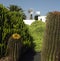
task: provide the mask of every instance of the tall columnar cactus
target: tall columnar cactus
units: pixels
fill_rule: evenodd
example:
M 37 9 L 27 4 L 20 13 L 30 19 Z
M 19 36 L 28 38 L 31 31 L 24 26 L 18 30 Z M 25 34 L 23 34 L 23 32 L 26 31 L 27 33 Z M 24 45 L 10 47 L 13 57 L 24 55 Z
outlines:
M 21 36 L 20 35 L 16 33 L 17 34 L 13 34 L 9 39 L 7 47 L 9 59 L 7 60 L 12 61 L 19 61 L 21 50 L 22 45 L 21 42 Z
M 43 43 L 42 52 L 41 57 L 41 61 L 60 61 L 60 12 L 54 11 L 56 12 L 51 12 L 47 15 L 46 22 L 46 29 L 44 38 Z

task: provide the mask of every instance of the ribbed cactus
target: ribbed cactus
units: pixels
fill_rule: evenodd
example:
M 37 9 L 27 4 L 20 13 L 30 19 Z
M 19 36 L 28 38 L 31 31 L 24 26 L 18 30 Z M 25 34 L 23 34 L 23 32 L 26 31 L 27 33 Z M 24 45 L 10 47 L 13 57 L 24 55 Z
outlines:
M 46 22 L 46 29 L 44 38 L 43 43 L 42 52 L 41 57 L 41 61 L 60 61 L 60 12 L 54 11 L 56 12 L 51 12 L 47 15 Z
M 7 47 L 8 54 L 9 58 L 9 61 L 19 61 L 21 50 L 21 45 L 22 47 L 21 40 L 21 36 L 20 35 L 16 33 L 17 34 L 13 34 L 9 39 Z

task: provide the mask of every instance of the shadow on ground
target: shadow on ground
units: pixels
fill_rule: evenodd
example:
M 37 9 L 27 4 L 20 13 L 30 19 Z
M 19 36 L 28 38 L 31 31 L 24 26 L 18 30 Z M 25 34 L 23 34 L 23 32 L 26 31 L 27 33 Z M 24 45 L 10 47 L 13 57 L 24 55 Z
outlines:
M 28 52 L 23 55 L 25 56 L 22 56 L 20 61 L 41 61 L 41 53 L 39 52 L 28 51 Z
M 31 51 L 28 51 L 21 56 L 21 60 L 20 58 L 19 61 L 41 61 L 41 52 L 34 52 L 30 50 Z M 6 58 L 5 56 L 5 58 L 0 59 L 0 61 L 9 61 L 7 56 Z

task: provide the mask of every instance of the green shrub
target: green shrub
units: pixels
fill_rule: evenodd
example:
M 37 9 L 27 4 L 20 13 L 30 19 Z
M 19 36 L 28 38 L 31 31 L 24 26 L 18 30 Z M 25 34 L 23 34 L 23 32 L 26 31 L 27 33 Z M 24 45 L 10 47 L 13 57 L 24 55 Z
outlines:
M 20 34 L 22 38 L 22 42 L 26 40 L 29 40 L 31 43 L 31 48 L 33 48 L 33 39 L 29 33 L 28 29 L 24 22 L 23 23 L 23 19 L 27 18 L 26 17 L 24 13 L 22 9 L 21 8 L 22 11 L 18 10 L 20 11 L 16 11 L 14 8 L 13 8 L 14 6 L 15 5 L 11 5 L 13 6 L 12 9 L 14 9 L 13 11 L 8 10 L 7 8 L 0 4 L 0 16 L 1 14 L 0 19 L 0 43 L 4 44 L 4 47 L 5 49 L 1 52 L 6 51 L 6 45 L 7 47 L 8 41 L 9 39 L 12 34 L 16 33 Z M 18 7 L 18 9 L 19 9 L 19 8 Z M 26 49 L 26 48 L 25 47 L 25 49 Z M 6 52 L 5 53 L 6 55 Z
M 33 38 L 34 41 L 33 41 L 35 44 L 35 49 L 34 47 L 35 51 L 40 52 L 42 47 L 43 38 L 45 27 L 45 23 L 41 21 L 38 21 L 38 20 L 34 22 L 29 26 L 29 29 L 30 33 Z

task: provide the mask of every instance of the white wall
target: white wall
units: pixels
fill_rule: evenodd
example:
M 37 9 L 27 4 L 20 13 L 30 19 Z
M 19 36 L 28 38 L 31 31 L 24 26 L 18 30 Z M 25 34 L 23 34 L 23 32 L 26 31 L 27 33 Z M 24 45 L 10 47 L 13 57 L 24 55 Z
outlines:
M 23 20 L 25 24 L 30 25 L 36 20 Z
M 46 20 L 46 16 L 40 16 L 39 15 L 38 20 L 42 20 L 44 23 Z
M 23 20 L 25 24 L 30 25 L 36 20 Z M 38 19 L 38 21 L 42 19 L 43 22 L 47 21 L 46 20 L 46 16 L 39 16 Z

